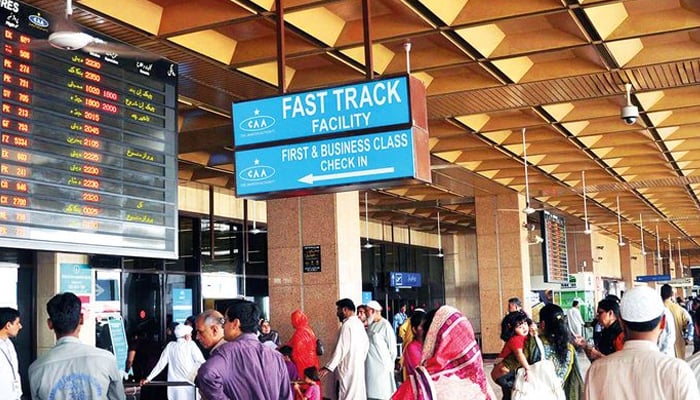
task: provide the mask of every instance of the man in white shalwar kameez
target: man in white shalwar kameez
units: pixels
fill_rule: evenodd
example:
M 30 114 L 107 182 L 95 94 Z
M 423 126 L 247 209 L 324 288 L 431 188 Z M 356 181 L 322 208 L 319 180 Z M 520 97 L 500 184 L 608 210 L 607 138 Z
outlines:
M 365 367 L 367 394 L 368 399 L 375 399 L 382 400 L 389 399 L 396 390 L 396 385 L 394 375 L 394 367 L 397 354 L 397 349 L 396 336 L 391 325 L 386 319 L 381 316 L 381 305 L 376 301 L 373 300 L 367 303 L 367 310 L 369 325 L 367 331 L 369 339 L 369 350 L 365 363 Z
M 158 362 L 148 376 L 140 382 L 142 386 L 150 382 L 168 365 L 168 382 L 176 382 L 183 383 L 188 382 L 193 383 L 198 367 L 206 361 L 201 352 L 195 343 L 191 339 L 192 327 L 184 324 L 178 324 L 175 328 L 174 332 L 177 339 L 173 342 L 170 342 L 163 351 Z M 184 386 L 170 386 L 167 388 L 168 400 L 190 400 L 199 399 L 199 396 L 194 386 Z
M 336 376 L 339 382 L 339 400 L 366 400 L 365 373 L 365 365 L 369 344 L 368 338 L 363 324 L 355 314 L 355 306 L 352 300 L 346 298 L 336 302 L 338 318 L 342 323 L 334 352 L 330 360 L 322 369 L 320 373 L 321 379 L 330 372 L 336 371 Z

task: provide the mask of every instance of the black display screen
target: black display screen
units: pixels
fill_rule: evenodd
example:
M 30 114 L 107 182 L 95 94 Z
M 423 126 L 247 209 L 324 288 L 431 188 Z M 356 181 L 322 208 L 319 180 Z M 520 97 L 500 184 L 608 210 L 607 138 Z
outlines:
M 0 119 L 0 246 L 42 250 L 177 259 L 177 66 L 164 58 L 155 60 L 150 55 L 142 60 L 121 57 L 117 54 L 97 54 L 56 49 L 46 45 L 46 39 L 53 29 L 53 19 L 41 10 L 18 2 L 0 3 L 0 52 L 2 84 Z M 84 29 L 88 33 L 108 42 L 113 40 Z

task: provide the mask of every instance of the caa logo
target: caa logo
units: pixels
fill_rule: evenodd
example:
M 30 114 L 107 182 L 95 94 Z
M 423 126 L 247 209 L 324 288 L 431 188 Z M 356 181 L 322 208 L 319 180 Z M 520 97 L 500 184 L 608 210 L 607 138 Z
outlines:
M 46 28 L 49 26 L 49 22 L 45 19 L 42 17 L 38 15 L 30 15 L 28 18 L 30 22 L 38 27 L 42 28 Z
M 275 125 L 275 118 L 268 116 L 255 116 L 246 119 L 242 121 L 239 125 L 241 130 L 251 132 L 255 132 L 265 130 Z
M 264 180 L 274 176 L 276 171 L 273 167 L 265 166 L 254 166 L 243 169 L 239 174 L 239 176 L 242 180 L 251 182 Z

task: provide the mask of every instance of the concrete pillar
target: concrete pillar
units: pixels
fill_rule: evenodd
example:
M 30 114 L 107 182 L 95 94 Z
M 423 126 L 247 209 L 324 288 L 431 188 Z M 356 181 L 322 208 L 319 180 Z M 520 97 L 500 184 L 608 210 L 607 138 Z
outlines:
M 361 304 L 362 281 L 359 206 L 358 191 L 272 200 L 267 203 L 268 236 L 269 288 L 271 311 L 271 324 L 280 331 L 282 343 L 288 340 L 294 332 L 291 323 L 291 313 L 298 308 L 306 313 L 315 332 L 324 342 L 327 352 L 322 358 L 322 364 L 334 349 L 338 328 L 335 303 L 340 298 L 351 298 L 357 305 Z M 320 245 L 321 268 L 320 272 L 303 272 L 302 255 L 303 246 Z
M 628 244 L 619 248 L 620 254 L 620 269 L 622 280 L 625 282 L 626 290 L 628 290 L 634 286 L 634 278 L 632 270 L 632 247 L 628 242 Z
M 522 227 L 527 215 L 521 211 L 525 206 L 525 200 L 523 196 L 514 193 L 508 194 L 476 196 L 477 236 L 479 292 L 481 314 L 482 349 L 484 353 L 498 353 L 503 346 L 500 337 L 500 324 L 506 310 L 507 298 L 518 297 L 523 300 L 525 309 L 529 309 L 532 304 L 527 304 L 527 295 L 531 291 L 529 255 L 527 240 L 527 230 Z

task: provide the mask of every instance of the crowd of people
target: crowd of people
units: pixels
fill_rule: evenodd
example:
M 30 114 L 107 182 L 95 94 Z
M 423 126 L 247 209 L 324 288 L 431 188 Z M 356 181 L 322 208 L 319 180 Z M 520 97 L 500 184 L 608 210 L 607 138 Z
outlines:
M 319 365 L 317 338 L 303 310 L 294 311 L 290 318 L 295 331 L 289 341 L 282 344 L 278 333 L 263 319 L 256 303 L 234 299 L 224 313 L 209 309 L 172 328 L 175 340 L 167 344 L 152 367 L 141 370 L 140 384 L 146 388 L 167 365 L 167 381 L 180 384 L 168 385 L 167 399 L 248 399 L 320 400 L 324 384 L 342 400 L 387 399 L 405 400 L 458 398 L 496 400 L 487 372 L 502 389 L 503 399 L 519 394 L 518 380 L 536 379 L 534 366 L 544 360 L 551 362 L 559 399 L 700 399 L 700 352 L 685 360 L 685 346 L 697 337 L 700 299 L 687 306 L 671 299 L 672 287 L 662 286 L 660 293 L 646 286 L 634 287 L 620 297 L 610 295 L 598 303 L 592 344 L 586 341 L 577 301 L 568 312 L 550 301 L 538 309 L 537 321 L 524 311 L 518 298 L 511 299 L 502 327 L 503 348 L 491 372 L 486 370 L 476 335 L 468 318 L 455 308 L 445 305 L 429 311 L 419 308 L 406 315 L 405 308 L 396 313 L 392 323 L 382 316 L 382 305 L 373 300 L 357 308 L 350 298 L 336 301 L 336 312 L 340 325 L 336 345 L 324 366 Z M 80 299 L 72 293 L 60 293 L 47 302 L 48 326 L 56 335 L 56 345 L 29 366 L 30 398 L 35 399 L 124 399 L 123 372 L 118 370 L 113 353 L 79 342 L 83 318 Z M 0 348 L 8 362 L 0 364 L 0 387 L 8 399 L 19 400 L 23 397 L 15 348 L 10 339 L 17 336 L 22 327 L 18 310 L 0 307 Z M 397 338 L 403 350 L 400 354 L 403 378 L 396 380 Z M 579 357 L 587 357 L 592 363 L 583 377 L 578 364 Z M 134 366 L 135 354 L 131 353 L 129 367 Z

